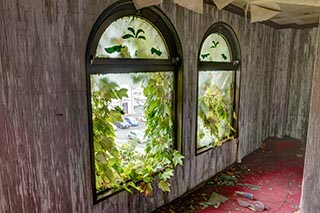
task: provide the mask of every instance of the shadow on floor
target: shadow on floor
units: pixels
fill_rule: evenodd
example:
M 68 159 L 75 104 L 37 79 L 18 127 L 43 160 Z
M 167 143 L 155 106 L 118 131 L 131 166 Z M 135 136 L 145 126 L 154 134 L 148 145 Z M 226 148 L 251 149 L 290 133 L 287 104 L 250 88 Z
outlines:
M 279 139 L 277 138 L 269 138 L 264 143 L 262 147 L 244 158 L 241 164 L 236 164 L 215 176 L 191 193 L 172 202 L 154 211 L 155 213 L 170 212 L 192 212 L 207 213 L 212 212 L 219 213 L 248 212 L 253 212 L 250 208 L 240 206 L 237 200 L 238 199 L 248 202 L 253 205 L 255 201 L 261 201 L 268 209 L 263 212 L 291 213 L 298 212 L 301 193 L 304 159 L 304 150 L 301 146 L 300 141 L 290 138 Z M 235 194 L 236 191 L 246 192 L 253 195 L 254 200 L 249 199 Z M 222 202 L 224 198 L 229 200 Z

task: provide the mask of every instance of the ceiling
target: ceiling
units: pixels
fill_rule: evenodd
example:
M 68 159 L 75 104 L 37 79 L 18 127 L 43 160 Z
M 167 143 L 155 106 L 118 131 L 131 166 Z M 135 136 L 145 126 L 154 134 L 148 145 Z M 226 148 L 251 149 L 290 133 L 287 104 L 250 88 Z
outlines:
M 276 3 L 276 7 L 267 8 L 277 12 L 278 13 L 271 18 L 267 19 L 280 27 L 306 27 L 317 26 L 319 22 L 320 12 L 320 6 L 313 6 L 303 5 L 303 1 L 299 4 Z M 247 0 L 234 0 L 231 4 L 239 9 L 243 10 L 246 8 Z M 263 5 L 261 7 L 266 8 L 267 7 Z M 251 4 L 254 2 L 251 0 Z M 260 13 L 264 13 L 261 10 Z M 250 13 L 250 7 L 249 10 Z
M 174 3 L 198 13 L 203 13 L 203 2 L 214 5 L 220 10 L 223 9 L 248 17 L 252 23 L 257 22 L 261 22 L 275 28 L 304 28 L 317 27 L 319 22 L 320 12 L 320 0 L 200 0 L 172 0 Z M 133 0 L 134 3 L 137 9 L 162 3 L 164 0 Z

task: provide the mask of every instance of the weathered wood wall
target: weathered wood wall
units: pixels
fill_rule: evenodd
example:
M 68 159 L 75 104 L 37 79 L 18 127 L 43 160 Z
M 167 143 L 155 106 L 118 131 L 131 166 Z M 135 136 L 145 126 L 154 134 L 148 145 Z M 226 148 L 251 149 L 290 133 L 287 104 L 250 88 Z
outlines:
M 275 65 L 272 73 L 270 82 L 271 86 L 270 119 L 270 135 L 273 136 L 283 137 L 284 135 L 288 135 L 300 139 L 305 143 L 308 123 L 311 89 L 312 81 L 312 77 L 314 66 L 317 28 L 312 29 L 294 30 L 290 29 L 283 30 L 279 30 L 275 36 L 272 44 L 274 52 L 274 61 Z
M 73 4 L 68 1 L 30 1 L 26 2 L 18 1 L 3 1 L 0 7 L 0 40 L 1 50 L 0 57 L 1 61 L 0 72 L 1 118 L 0 181 L 0 212 L 88 212 L 91 202 L 89 153 L 89 146 L 87 142 L 86 92 L 85 85 L 84 56 L 85 44 L 90 26 L 84 22 L 94 22 L 94 17 L 88 20 L 85 11 L 86 3 Z
M 301 213 L 315 213 L 320 212 L 319 194 L 320 188 L 320 162 L 319 158 L 320 146 L 320 107 L 320 33 L 320 28 L 319 26 L 318 39 L 317 56 L 315 62 L 315 66 L 313 78 L 312 89 L 311 101 L 309 121 L 309 127 L 307 137 L 307 144 L 306 148 L 304 172 L 303 181 L 301 202 L 300 205 L 301 209 Z
M 278 31 L 263 25 L 246 23 L 245 19 L 225 11 L 219 12 L 210 5 L 205 5 L 204 15 L 197 14 L 173 4 L 172 1 L 164 1 L 161 8 L 174 24 L 181 40 L 184 55 L 183 73 L 183 91 L 184 98 L 182 151 L 186 158 L 184 166 L 177 169 L 176 177 L 172 179 L 172 193 L 164 193 L 156 189 L 153 198 L 145 198 L 141 195 L 122 192 L 96 205 L 93 206 L 90 168 L 85 80 L 85 47 L 90 30 L 97 18 L 114 0 L 44 1 L 29 0 L 28 2 L 14 1 L 5 1 L 0 4 L 0 84 L 0 140 L 1 144 L 0 155 L 0 212 L 148 212 L 176 198 L 213 175 L 235 162 L 235 146 L 232 142 L 225 144 L 220 148 L 195 156 L 196 90 L 197 54 L 202 37 L 210 25 L 219 21 L 227 22 L 235 31 L 239 39 L 242 53 L 239 124 L 240 158 L 260 147 L 262 141 L 272 133 L 269 127 L 277 126 L 276 114 L 272 120 L 273 113 L 286 113 L 287 103 L 277 104 L 281 98 L 273 88 L 294 78 L 288 76 L 286 68 L 281 75 L 281 80 L 271 83 L 278 75 L 276 71 L 280 70 L 281 60 L 286 64 L 289 59 L 279 50 L 277 54 L 271 45 L 277 43 L 279 38 L 285 47 L 290 48 L 292 39 L 284 39 L 292 36 L 290 30 Z M 291 75 L 305 69 L 301 66 L 292 66 L 288 63 L 291 67 Z M 298 39 L 297 48 L 301 47 L 308 48 L 310 44 Z M 296 93 L 287 95 L 289 89 L 282 90 L 281 94 L 295 97 Z M 279 109 L 269 110 L 276 103 Z M 286 130 L 287 124 L 280 123 Z M 295 32 L 302 37 L 303 33 Z M 313 32 L 308 31 L 311 38 Z
M 273 38 L 277 31 L 265 26 L 256 24 L 252 25 L 248 25 L 247 32 L 239 36 L 241 45 L 242 56 L 241 75 L 240 97 L 239 130 L 240 137 L 239 138 L 239 144 L 240 146 L 238 160 L 261 146 L 263 140 L 269 136 L 268 128 L 269 118 L 270 88 L 270 74 L 273 70 L 273 51 L 270 47 Z

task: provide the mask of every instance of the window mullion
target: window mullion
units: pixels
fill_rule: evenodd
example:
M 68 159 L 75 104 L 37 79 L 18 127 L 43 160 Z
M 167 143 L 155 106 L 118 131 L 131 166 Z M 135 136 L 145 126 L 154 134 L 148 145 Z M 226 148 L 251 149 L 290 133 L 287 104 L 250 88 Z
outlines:
M 165 60 L 131 59 L 95 59 L 91 65 L 89 65 L 89 73 L 92 74 L 116 73 L 143 72 L 168 71 L 173 71 L 175 70 L 175 66 L 172 62 L 172 60 Z
M 235 64 L 232 62 L 200 62 L 199 65 L 199 70 L 204 71 L 218 70 L 231 71 L 235 71 L 237 69 L 237 65 L 233 65 Z

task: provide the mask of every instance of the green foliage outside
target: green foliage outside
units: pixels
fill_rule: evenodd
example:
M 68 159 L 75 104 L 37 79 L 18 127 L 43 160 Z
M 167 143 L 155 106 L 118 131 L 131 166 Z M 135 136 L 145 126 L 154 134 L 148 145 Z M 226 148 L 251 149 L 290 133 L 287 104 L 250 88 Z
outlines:
M 231 113 L 232 109 L 232 99 L 229 98 L 233 96 L 233 88 L 231 85 L 228 90 L 224 91 L 217 86 L 216 84 L 212 83 L 209 77 L 203 85 L 201 89 L 204 93 L 199 95 L 198 102 L 198 115 L 201 120 L 203 124 L 203 128 L 198 128 L 198 141 L 205 137 L 206 133 L 205 130 L 208 130 L 214 139 L 210 145 L 214 147 L 217 146 L 221 146 L 223 141 L 227 139 L 232 139 L 236 132 L 237 131 L 233 128 L 231 116 L 232 114 L 235 120 L 236 118 L 235 112 Z
M 152 182 L 157 182 L 159 188 L 165 191 L 170 191 L 169 179 L 174 175 L 174 167 L 183 163 L 183 157 L 173 146 L 173 140 L 174 136 L 172 118 L 173 103 L 171 99 L 173 90 L 173 74 L 168 72 L 157 72 L 139 76 L 135 80 L 141 82 L 146 99 L 146 103 L 144 107 L 144 113 L 147 119 L 146 124 L 145 138 L 147 138 L 145 152 L 143 155 L 135 150 L 137 142 L 132 139 L 118 148 L 115 143 L 115 133 L 112 124 L 122 120 L 122 113 L 120 107 L 112 107 L 110 103 L 114 100 L 120 100 L 124 97 L 127 97 L 127 90 L 119 87 L 116 83 L 108 81 L 108 78 L 102 78 L 97 82 L 91 81 L 92 93 L 92 114 L 93 128 L 96 187 L 97 192 L 107 189 L 125 189 L 130 192 L 135 189 L 147 196 L 152 196 L 153 192 Z M 123 35 L 122 39 L 136 39 L 145 40 L 142 28 L 135 31 L 133 27 L 128 28 L 129 33 Z M 125 46 L 119 45 L 105 48 L 106 52 L 120 52 L 120 55 L 124 54 L 128 54 Z M 161 51 L 154 49 L 149 50 L 154 54 L 161 54 Z

